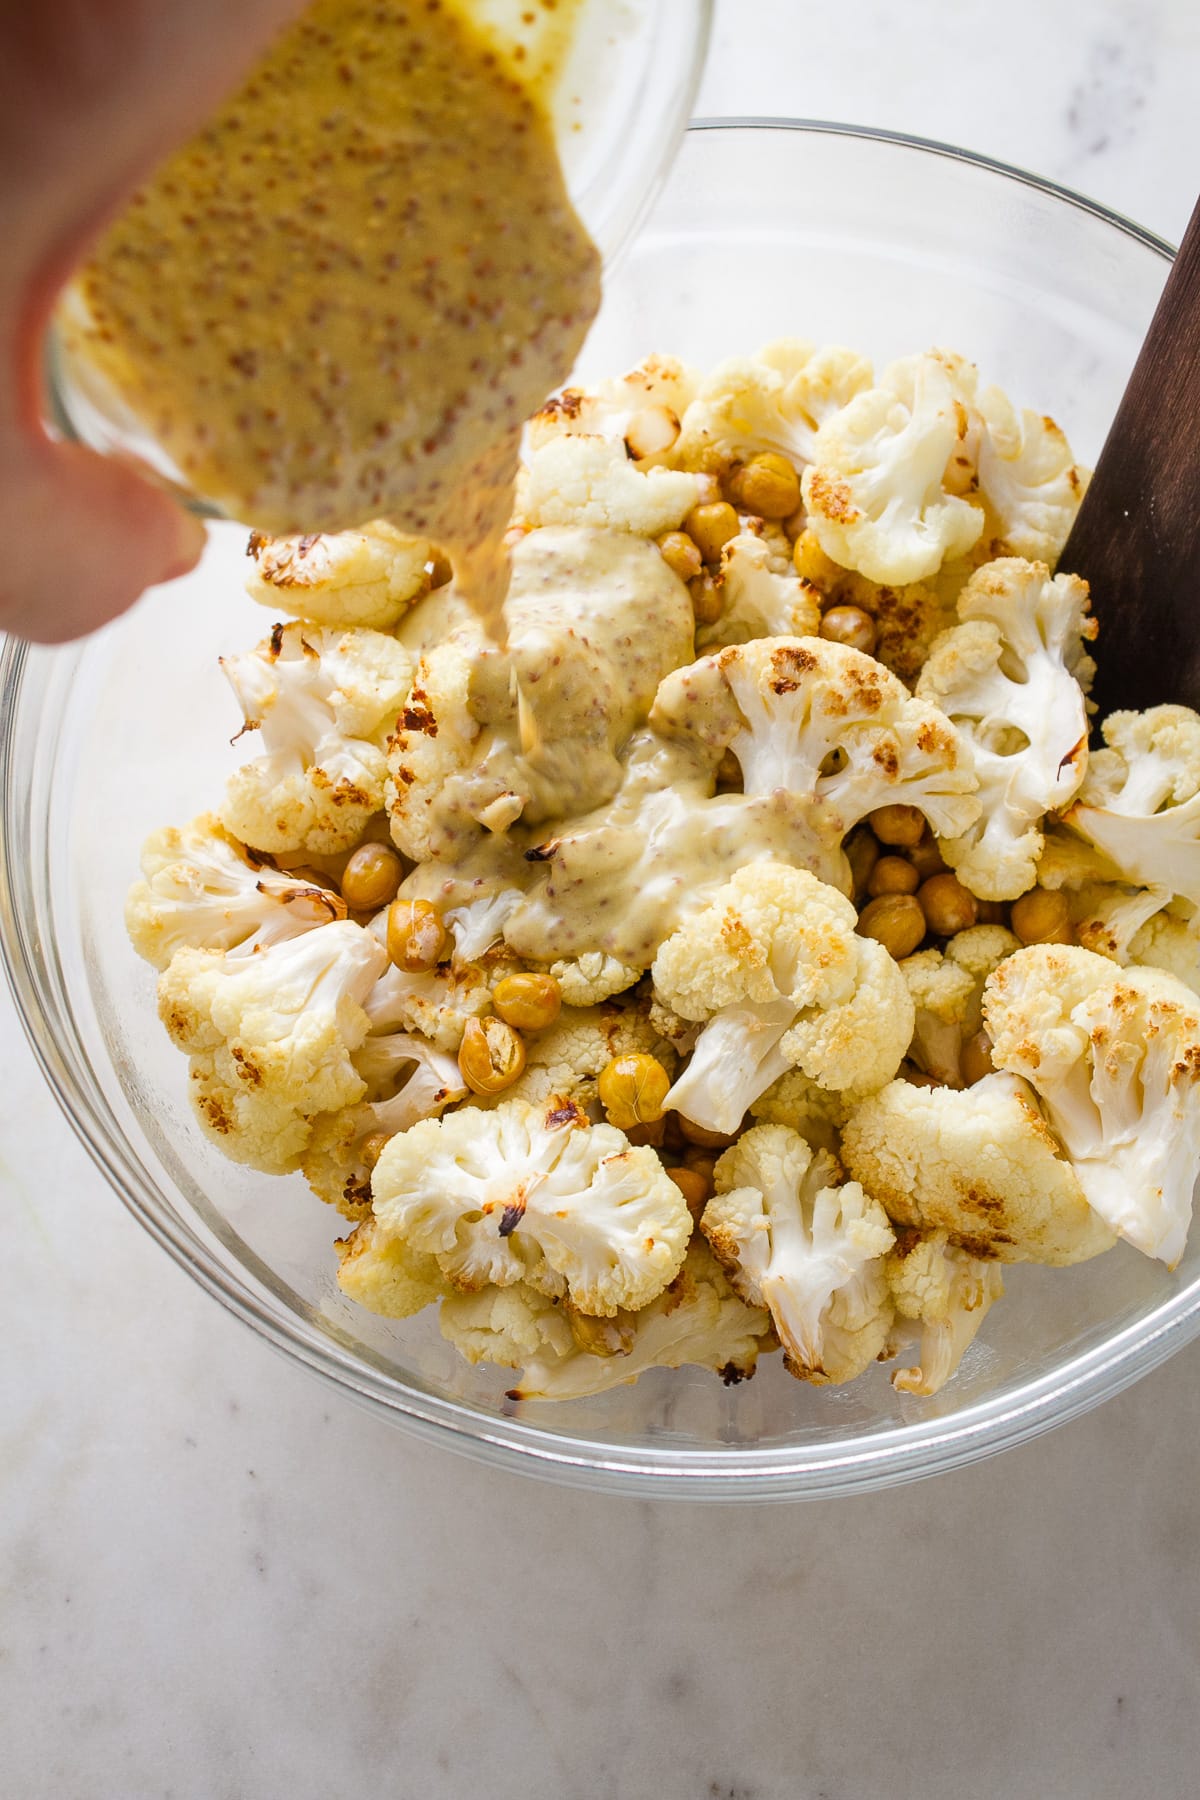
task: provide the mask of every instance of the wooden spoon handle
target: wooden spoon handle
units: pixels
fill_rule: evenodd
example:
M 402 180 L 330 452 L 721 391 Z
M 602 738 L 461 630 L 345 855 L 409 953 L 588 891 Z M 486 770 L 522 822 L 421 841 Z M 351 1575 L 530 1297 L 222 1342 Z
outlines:
M 1102 715 L 1117 708 L 1142 708 L 1172 699 L 1200 709 L 1200 203 L 1193 214 L 1058 567 L 1087 579 L 1101 627 L 1095 697 Z

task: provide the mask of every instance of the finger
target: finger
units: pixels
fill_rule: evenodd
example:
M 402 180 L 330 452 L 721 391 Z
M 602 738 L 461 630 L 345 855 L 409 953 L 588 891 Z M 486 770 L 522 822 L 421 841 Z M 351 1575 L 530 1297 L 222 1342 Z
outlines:
M 0 572 L 0 627 L 16 636 L 44 643 L 60 642 L 86 634 L 125 610 L 146 588 L 177 577 L 196 565 L 206 540 L 203 524 L 131 467 L 75 444 L 34 443 L 18 467 L 11 460 L 0 486 L 0 540 L 7 546 Z

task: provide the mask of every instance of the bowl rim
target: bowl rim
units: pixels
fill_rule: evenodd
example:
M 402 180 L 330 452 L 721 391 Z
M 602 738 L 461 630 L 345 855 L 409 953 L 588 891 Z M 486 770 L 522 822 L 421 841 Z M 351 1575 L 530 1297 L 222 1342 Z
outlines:
M 513 1417 L 484 1415 L 467 1403 L 422 1392 L 358 1359 L 331 1339 L 317 1337 L 278 1303 L 265 1302 L 243 1277 L 236 1280 L 143 1168 L 111 1120 L 86 1059 L 65 1042 L 61 1021 L 51 1016 L 39 971 L 46 948 L 38 943 L 36 922 L 19 911 L 11 874 L 22 854 L 20 818 L 11 803 L 16 706 L 30 655 L 48 656 L 64 674 L 85 653 L 83 644 L 48 651 L 0 635 L 0 906 L 0 960 L 31 1050 L 63 1114 L 95 1165 L 142 1227 L 198 1284 L 273 1348 L 425 1440 L 519 1471 L 613 1492 L 668 1498 L 740 1499 L 823 1498 L 919 1479 L 995 1453 L 1066 1422 L 1131 1384 L 1200 1333 L 1200 1280 L 1104 1341 L 1003 1397 L 981 1400 L 945 1419 L 912 1420 L 851 1441 L 710 1450 L 649 1446 L 618 1450 L 580 1434 L 558 1433 Z M 1028 187 L 1096 218 L 1170 262 L 1175 249 L 1159 236 L 1071 189 L 998 160 L 934 140 L 852 124 L 776 117 L 702 118 L 692 121 L 688 132 L 784 131 L 868 141 L 953 161 Z

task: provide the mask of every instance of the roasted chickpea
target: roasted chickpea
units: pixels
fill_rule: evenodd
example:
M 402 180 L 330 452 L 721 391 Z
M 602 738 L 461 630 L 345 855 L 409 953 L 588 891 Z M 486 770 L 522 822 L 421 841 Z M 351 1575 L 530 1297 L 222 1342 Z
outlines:
M 876 862 L 867 883 L 866 893 L 873 898 L 889 894 L 914 894 L 919 886 L 919 877 L 911 862 L 902 857 L 891 855 L 884 855 Z
M 994 1071 L 991 1039 L 985 1031 L 981 1030 L 964 1043 L 961 1055 L 961 1067 L 964 1080 L 969 1087 Z
M 926 828 L 925 818 L 917 808 L 908 805 L 890 804 L 877 809 L 868 815 L 867 822 L 881 843 L 895 847 L 914 848 L 920 843 Z
M 676 1166 L 666 1171 L 680 1190 L 694 1221 L 698 1221 L 712 1192 L 712 1183 L 701 1172 L 686 1166 Z
M 974 898 L 953 873 L 945 872 L 931 877 L 920 886 L 917 897 L 929 928 L 936 935 L 948 937 L 973 926 L 977 921 L 977 904 Z
M 927 829 L 925 834 L 919 843 L 908 850 L 907 854 L 918 874 L 919 880 L 923 882 L 933 876 L 946 872 L 948 866 L 943 859 L 936 838 Z
M 1010 915 L 1011 928 L 1023 945 L 1042 943 L 1071 944 L 1075 942 L 1070 923 L 1068 902 L 1064 893 L 1036 887 L 1012 903 Z
M 843 848 L 850 866 L 855 900 L 860 903 L 867 892 L 870 877 L 880 856 L 880 846 L 873 834 L 864 826 L 855 829 L 845 841 Z
M 977 899 L 977 924 L 998 924 L 1004 926 L 1008 926 L 1008 908 L 1004 902 Z
M 625 435 L 625 446 L 631 458 L 638 460 L 667 452 L 676 441 L 680 430 L 680 420 L 671 408 L 660 404 L 641 409 L 631 417 Z
M 512 1085 L 524 1071 L 526 1064 L 525 1047 L 520 1035 L 504 1020 L 488 1017 L 469 1019 L 458 1053 L 458 1064 L 463 1080 L 475 1093 L 488 1094 L 500 1092 Z
M 658 1149 L 663 1146 L 665 1138 L 665 1117 L 652 1122 L 623 1128 L 630 1144 L 636 1147 L 646 1146 Z
M 666 1068 L 651 1055 L 639 1053 L 615 1058 L 600 1072 L 597 1086 L 598 1096 L 610 1122 L 621 1129 L 655 1122 L 662 1117 L 664 1100 L 671 1084 Z
M 432 904 L 422 899 L 398 899 L 392 900 L 387 919 L 387 952 L 392 963 L 407 973 L 422 973 L 434 968 L 442 958 L 446 942 L 446 935 L 440 913 Z
M 739 532 L 739 521 L 733 506 L 724 501 L 705 502 L 693 508 L 684 521 L 684 529 L 696 544 L 705 563 L 718 563 L 722 547 Z
M 717 1157 L 711 1150 L 690 1144 L 684 1151 L 682 1160 L 683 1166 L 695 1172 L 705 1179 L 711 1188 L 714 1182 Z
M 560 986 L 553 976 L 542 972 L 525 972 L 504 977 L 493 990 L 492 1001 L 495 1013 L 508 1024 L 523 1031 L 534 1032 L 545 1029 L 558 1018 L 562 1004 Z
M 685 582 L 689 582 L 702 574 L 703 560 L 695 541 L 684 531 L 670 531 L 656 540 L 663 559 L 676 575 Z
M 901 960 L 915 952 L 926 935 L 926 916 L 914 895 L 890 894 L 871 900 L 860 915 L 857 929 L 860 934 L 880 942 L 896 960 Z
M 706 570 L 688 584 L 696 624 L 702 625 L 715 623 L 721 617 L 725 604 L 723 589 L 714 581 L 712 573 Z
M 688 1143 L 704 1150 L 725 1150 L 736 1140 L 737 1133 L 728 1134 L 710 1130 L 679 1114 L 680 1130 Z
M 376 912 L 394 899 L 403 874 L 403 867 L 395 851 L 380 843 L 366 842 L 356 848 L 345 865 L 341 883 L 343 898 L 352 910 L 360 912 Z
M 793 466 L 782 454 L 765 452 L 753 456 L 730 475 L 728 487 L 733 500 L 745 511 L 765 519 L 780 521 L 795 513 L 801 502 L 800 481 Z
M 858 607 L 851 605 L 835 605 L 823 614 L 818 633 L 822 638 L 845 645 L 868 655 L 874 655 L 877 639 L 876 625 L 870 614 Z

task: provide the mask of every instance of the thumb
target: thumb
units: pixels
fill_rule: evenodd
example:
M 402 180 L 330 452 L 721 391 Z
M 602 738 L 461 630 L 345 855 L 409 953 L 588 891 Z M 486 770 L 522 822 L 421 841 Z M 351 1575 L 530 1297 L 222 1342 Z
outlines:
M 33 641 L 53 643 L 84 635 L 128 608 L 146 588 L 188 572 L 198 560 L 206 541 L 203 524 L 129 464 L 78 445 L 35 438 L 2 459 L 6 467 L 0 482 L 0 542 L 5 546 L 0 571 L 0 629 Z

